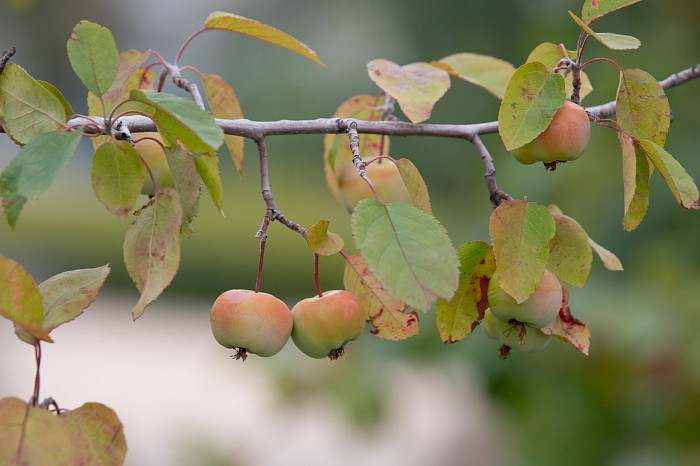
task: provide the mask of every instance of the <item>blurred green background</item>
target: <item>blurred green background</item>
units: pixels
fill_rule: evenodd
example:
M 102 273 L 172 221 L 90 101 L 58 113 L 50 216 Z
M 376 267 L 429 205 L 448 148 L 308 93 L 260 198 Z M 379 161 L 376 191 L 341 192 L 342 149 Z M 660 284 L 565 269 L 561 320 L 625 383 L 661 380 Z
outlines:
M 658 173 L 652 178 L 650 207 L 644 222 L 632 234 L 622 231 L 621 165 L 616 135 L 605 128 L 594 128 L 590 147 L 580 160 L 546 173 L 541 166 L 520 166 L 504 149 L 497 134 L 483 137 L 496 162 L 499 187 L 513 196 L 547 204 L 554 203 L 580 223 L 596 241 L 615 252 L 626 267 L 624 273 L 607 272 L 596 258 L 586 287 L 572 290 L 571 310 L 589 325 L 593 336 L 589 358 L 557 341 L 535 356 L 515 355 L 505 363 L 496 358 L 496 347 L 477 333 L 466 341 L 445 347 L 436 334 L 433 311 L 422 317 L 422 336 L 394 344 L 366 336 L 356 344 L 372 364 L 348 363 L 334 370 L 334 383 L 319 385 L 337 394 L 338 380 L 353 383 L 355 396 L 337 396 L 337 400 L 360 426 L 381 422 L 381 398 L 356 394 L 376 393 L 374 374 L 381 361 L 397 359 L 444 368 L 445 373 L 467 366 L 481 375 L 491 402 L 507 426 L 505 463 L 517 465 L 542 464 L 700 464 L 700 216 L 678 206 Z M 253 18 L 287 32 L 316 50 L 328 70 L 282 48 L 219 31 L 198 36 L 180 62 L 224 77 L 237 92 L 245 117 L 253 120 L 306 119 L 331 116 L 339 104 L 353 95 L 378 92 L 366 74 L 365 63 L 381 57 L 404 65 L 465 51 L 493 55 L 519 65 L 536 45 L 547 40 L 574 48 L 579 33 L 566 11 L 580 12 L 582 1 L 526 0 L 476 1 L 362 0 L 350 2 L 293 1 L 152 1 L 38 0 L 0 2 L 0 48 L 17 47 L 15 61 L 35 77 L 55 84 L 79 112 L 86 112 L 85 91 L 67 63 L 65 44 L 75 23 L 86 18 L 113 30 L 119 50 L 152 48 L 171 60 L 187 36 L 201 27 L 209 11 L 222 10 Z M 110 216 L 90 191 L 90 145 L 85 141 L 51 189 L 35 203 L 25 207 L 14 232 L 0 224 L 0 253 L 22 263 L 38 282 L 61 271 L 110 263 L 112 272 L 105 289 L 125 295 L 125 314 L 138 297 L 123 265 L 121 246 L 127 222 Z M 220 165 L 225 190 L 224 217 L 219 215 L 204 195 L 194 237 L 183 242 L 180 271 L 163 298 L 194 297 L 212 302 L 225 289 L 254 287 L 258 260 L 257 233 L 265 211 L 260 195 L 255 145 L 247 141 L 244 175 L 240 180 L 230 159 L 222 153 Z M 483 178 L 484 168 L 476 151 L 466 142 L 417 137 L 392 139 L 391 156 L 411 158 L 426 178 L 435 213 L 458 245 L 474 240 L 488 240 L 487 220 L 492 208 Z M 585 58 L 606 55 L 627 68 L 642 68 L 660 80 L 700 62 L 700 4 L 695 0 L 639 3 L 598 21 L 596 30 L 634 35 L 643 42 L 639 51 L 612 52 L 590 40 Z M 307 227 L 326 218 L 353 251 L 348 215 L 327 190 L 322 169 L 322 136 L 269 137 L 271 184 L 277 203 L 288 217 Z M 275 222 L 270 231 L 261 288 L 291 302 L 313 294 L 313 258 L 300 237 Z M 674 115 L 666 147 L 695 179 L 700 179 L 700 82 L 694 81 L 667 92 Z M 496 120 L 499 102 L 486 91 L 455 80 L 452 87 L 435 108 L 430 123 L 472 123 Z M 619 77 L 611 64 L 599 63 L 587 69 L 595 90 L 583 103 L 593 105 L 613 100 Z M 303 378 L 290 368 L 272 365 L 282 395 L 291 401 L 310 396 Z M 335 257 L 321 259 L 322 288 L 342 287 L 343 260 Z M 18 150 L 7 138 L 0 138 L 0 168 L 4 167 Z M 207 305 L 192 312 L 208 313 Z

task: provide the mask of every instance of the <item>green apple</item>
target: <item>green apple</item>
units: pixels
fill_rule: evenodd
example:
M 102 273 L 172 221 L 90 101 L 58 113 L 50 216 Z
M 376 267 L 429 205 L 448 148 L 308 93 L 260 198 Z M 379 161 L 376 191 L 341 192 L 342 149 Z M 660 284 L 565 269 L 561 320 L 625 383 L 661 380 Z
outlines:
M 341 356 L 347 343 L 358 338 L 364 329 L 365 319 L 364 311 L 359 301 L 352 293 L 342 290 L 336 290 L 324 293 L 322 297 L 317 296 L 305 299 L 297 303 L 291 310 L 294 322 L 291 336 L 293 341 L 302 352 L 311 357 L 319 359 L 326 357 L 336 359 Z
M 367 175 L 384 203 L 401 202 L 412 204 L 411 196 L 403 181 L 398 168 L 395 164 L 388 160 L 380 159 L 367 166 Z M 364 199 L 375 197 L 368 184 L 359 176 L 357 168 L 354 164 L 349 163 L 341 170 L 338 180 L 338 192 L 340 200 L 349 212 L 353 211 L 358 202 Z
M 291 312 L 285 303 L 270 294 L 248 290 L 234 289 L 222 293 L 215 302 L 211 310 L 210 319 L 212 332 L 217 342 L 227 348 L 233 348 L 237 350 L 236 359 L 240 358 L 245 360 L 247 353 L 252 353 L 264 357 L 268 357 L 278 353 L 289 339 L 293 324 L 293 320 Z
M 556 276 L 550 270 L 545 270 L 537 285 L 535 290 L 531 296 L 521 303 L 517 303 L 515 299 L 503 290 L 499 284 L 497 272 L 491 277 L 488 288 L 488 300 L 489 306 L 495 317 L 504 322 L 514 320 L 530 327 L 539 328 L 545 327 L 555 319 L 562 305 L 563 292 L 561 284 Z
M 532 141 L 511 151 L 515 158 L 523 164 L 531 164 L 537 162 L 542 162 L 546 164 L 551 164 L 575 160 L 584 152 L 589 142 L 591 129 L 588 115 L 582 107 L 567 100 L 562 107 L 557 111 L 547 129 Z
M 548 345 L 553 336 L 543 333 L 540 329 L 534 328 L 529 328 L 516 324 L 507 323 L 496 318 L 489 308 L 487 309 L 480 324 L 483 329 L 486 336 L 492 339 L 499 341 L 504 345 L 517 352 L 528 353 L 534 353 L 539 351 Z

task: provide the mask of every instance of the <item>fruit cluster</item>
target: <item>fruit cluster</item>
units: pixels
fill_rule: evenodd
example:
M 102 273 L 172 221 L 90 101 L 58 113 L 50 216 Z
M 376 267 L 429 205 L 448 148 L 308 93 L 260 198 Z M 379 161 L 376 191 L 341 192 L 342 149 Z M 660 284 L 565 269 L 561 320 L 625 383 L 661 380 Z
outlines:
M 343 290 L 328 291 L 322 295 L 305 299 L 299 302 L 290 310 L 284 302 L 269 294 L 250 290 L 234 289 L 225 292 L 218 297 L 212 308 L 210 318 L 212 332 L 217 342 L 227 348 L 232 348 L 237 351 L 233 358 L 245 360 L 248 353 L 256 354 L 263 357 L 268 357 L 278 353 L 284 346 L 290 337 L 298 348 L 308 356 L 319 359 L 326 357 L 336 359 L 343 355 L 345 345 L 350 341 L 358 339 L 364 329 L 365 317 L 363 309 L 358 299 L 352 294 Z
M 543 333 L 541 329 L 553 322 L 562 307 L 563 291 L 561 284 L 556 276 L 550 270 L 545 270 L 532 295 L 520 304 L 500 287 L 496 273 L 491 277 L 488 288 L 488 299 L 489 307 L 485 312 L 481 324 L 487 337 L 500 341 L 502 345 L 499 351 L 499 356 L 504 360 L 511 350 L 518 352 L 529 353 L 538 352 L 548 345 L 553 336 Z

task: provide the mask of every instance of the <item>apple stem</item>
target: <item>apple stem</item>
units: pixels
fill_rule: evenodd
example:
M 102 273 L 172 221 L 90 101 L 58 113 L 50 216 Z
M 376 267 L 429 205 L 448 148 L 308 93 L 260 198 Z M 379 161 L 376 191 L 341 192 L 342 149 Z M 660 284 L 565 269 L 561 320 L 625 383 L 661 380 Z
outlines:
M 260 285 L 263 266 L 264 254 L 267 237 L 267 231 L 271 218 L 268 211 L 264 218 L 262 227 L 258 232 L 256 236 L 260 239 L 260 253 L 259 264 L 255 288 L 255 292 L 258 294 Z
M 319 254 L 315 253 L 314 254 L 314 275 L 317 291 L 319 298 L 322 298 L 323 296 L 322 290 L 320 285 L 319 274 Z

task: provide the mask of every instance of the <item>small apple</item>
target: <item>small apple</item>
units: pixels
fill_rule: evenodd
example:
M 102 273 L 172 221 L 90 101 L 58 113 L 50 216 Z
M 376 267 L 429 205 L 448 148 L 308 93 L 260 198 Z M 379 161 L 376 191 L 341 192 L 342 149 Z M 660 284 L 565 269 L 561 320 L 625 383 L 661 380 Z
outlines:
M 317 296 L 305 299 L 296 304 L 291 311 L 294 322 L 291 336 L 293 341 L 302 352 L 311 357 L 319 359 L 327 356 L 331 359 L 336 359 L 342 356 L 346 342 L 358 339 L 364 329 L 365 319 L 364 311 L 358 299 L 348 291 L 336 290 L 324 293 L 321 297 Z
M 563 291 L 558 279 L 550 270 L 545 270 L 532 295 L 522 303 L 518 304 L 515 299 L 503 290 L 498 282 L 498 277 L 496 273 L 491 277 L 488 288 L 488 300 L 489 306 L 495 317 L 504 322 L 509 322 L 513 320 L 520 322 L 530 327 L 539 328 L 545 327 L 555 319 L 562 305 Z
M 174 187 L 173 179 L 164 151 L 159 143 L 151 139 L 143 139 L 135 144 L 134 148 L 147 164 L 154 178 L 159 189 L 165 187 Z M 151 196 L 155 194 L 153 183 L 150 177 L 146 175 L 141 193 Z M 162 137 L 157 133 L 145 133 L 144 136 L 148 136 L 163 142 Z
M 555 167 L 557 162 L 563 162 L 575 160 L 586 150 L 590 137 L 590 122 L 587 114 L 581 106 L 569 101 L 565 101 L 564 105 L 557 111 L 547 129 L 532 141 L 511 151 L 515 158 L 523 164 L 531 164 L 537 162 L 544 162 L 546 166 Z
M 377 191 L 378 195 L 384 203 L 397 202 L 412 203 L 410 194 L 404 183 L 397 166 L 390 161 L 380 159 L 367 166 L 367 175 Z M 353 163 L 349 163 L 342 169 L 338 178 L 339 198 L 348 211 L 352 212 L 359 201 L 368 198 L 374 198 L 374 194 L 366 182 L 359 176 L 357 168 Z
M 513 324 L 501 321 L 496 318 L 489 308 L 485 310 L 484 317 L 480 322 L 486 336 L 490 338 L 501 342 L 503 345 L 499 350 L 499 357 L 504 360 L 510 351 L 526 353 L 535 353 L 541 350 L 548 345 L 553 336 L 543 333 L 540 329 L 534 328 L 527 328 L 521 324 Z
M 234 348 L 238 351 L 234 358 L 245 360 L 247 353 L 252 353 L 264 357 L 268 357 L 278 353 L 289 339 L 293 324 L 292 315 L 287 305 L 282 301 L 270 294 L 248 290 L 234 289 L 225 292 L 218 297 L 212 308 L 210 318 L 212 332 L 217 342 L 227 348 Z

